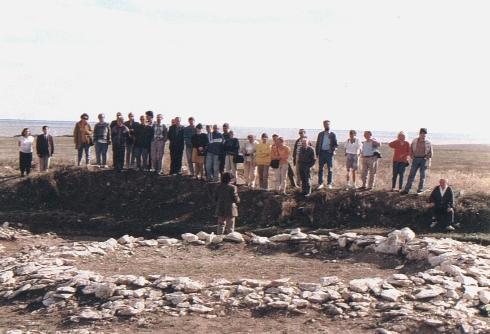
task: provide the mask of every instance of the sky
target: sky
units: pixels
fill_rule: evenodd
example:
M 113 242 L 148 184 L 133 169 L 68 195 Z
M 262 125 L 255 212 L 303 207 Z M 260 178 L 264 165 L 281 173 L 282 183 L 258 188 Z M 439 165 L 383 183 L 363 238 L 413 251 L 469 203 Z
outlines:
M 485 134 L 490 106 L 490 45 L 488 38 L 490 26 L 488 1 L 417 0 L 409 1 L 386 0 L 354 1 L 222 0 L 143 0 L 99 1 L 18 0 L 0 2 L 0 118 L 75 120 L 85 111 L 93 118 L 102 111 L 111 117 L 117 112 L 141 114 L 148 109 L 163 114 L 167 120 L 175 116 L 193 116 L 204 123 L 229 121 L 232 125 L 241 126 L 320 128 L 323 119 L 331 119 L 333 128 L 342 129 L 403 130 L 414 131 L 423 126 L 434 132 L 445 132 Z

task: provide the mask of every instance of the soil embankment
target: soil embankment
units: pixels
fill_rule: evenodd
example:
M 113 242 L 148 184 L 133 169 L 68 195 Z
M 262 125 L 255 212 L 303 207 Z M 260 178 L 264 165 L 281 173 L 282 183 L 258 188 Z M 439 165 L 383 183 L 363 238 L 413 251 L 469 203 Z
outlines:
M 140 235 L 178 235 L 185 232 L 214 231 L 216 225 L 213 196 L 216 185 L 194 180 L 187 177 L 171 176 L 164 177 L 151 174 L 128 171 L 120 174 L 110 171 L 91 171 L 69 168 L 37 177 L 28 178 L 1 188 L 0 220 L 17 222 L 36 232 L 49 231 L 71 234 L 118 236 L 123 234 Z M 426 232 L 430 217 L 426 204 L 427 196 L 401 196 L 397 193 L 332 190 L 315 192 L 310 198 L 305 199 L 297 193 L 286 196 L 240 187 L 240 215 L 237 225 L 240 231 L 260 231 L 262 235 L 275 233 L 278 229 L 299 226 L 313 229 L 373 227 L 401 228 L 407 226 L 418 232 Z M 490 201 L 487 195 L 458 196 L 456 220 L 462 223 L 462 232 L 488 232 L 490 219 Z

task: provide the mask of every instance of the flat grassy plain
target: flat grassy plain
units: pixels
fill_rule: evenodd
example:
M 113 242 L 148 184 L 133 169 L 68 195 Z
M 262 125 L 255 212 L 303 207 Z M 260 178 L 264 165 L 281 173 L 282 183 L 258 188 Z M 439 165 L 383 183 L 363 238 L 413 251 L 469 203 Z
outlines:
M 434 156 L 426 184 L 427 189 L 437 185 L 439 178 L 443 177 L 449 179 L 450 183 L 455 190 L 467 194 L 481 193 L 490 194 L 490 145 L 443 145 L 434 147 Z M 19 174 L 18 167 L 18 151 L 16 138 L 0 137 L 0 177 L 11 177 Z M 66 166 L 72 166 L 76 164 L 76 152 L 74 148 L 73 139 L 69 137 L 55 137 L 55 154 L 51 164 L 54 169 Z M 385 143 L 381 149 L 383 157 L 379 162 L 376 190 L 391 189 L 392 166 L 392 150 Z M 334 169 L 334 182 L 336 187 L 346 187 L 346 178 L 344 148 L 340 147 L 335 158 Z M 169 152 L 167 147 L 165 154 L 165 171 L 169 171 Z M 317 165 L 313 169 L 313 185 L 317 185 Z M 34 175 L 38 172 L 37 158 L 34 156 Z M 405 176 L 405 182 L 410 171 L 408 167 Z M 243 167 L 238 165 L 239 174 L 243 171 Z M 287 144 L 292 148 L 295 143 L 291 141 Z M 95 152 L 92 147 L 92 161 L 95 157 Z M 112 161 L 110 149 L 109 150 L 109 162 Z M 360 186 L 360 177 L 356 183 Z M 271 183 L 274 179 L 271 173 Z

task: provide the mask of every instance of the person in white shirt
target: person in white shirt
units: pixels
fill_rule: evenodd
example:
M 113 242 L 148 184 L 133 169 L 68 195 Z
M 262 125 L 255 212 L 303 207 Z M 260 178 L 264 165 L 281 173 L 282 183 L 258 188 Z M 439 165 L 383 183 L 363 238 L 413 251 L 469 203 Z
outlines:
M 18 142 L 19 150 L 19 165 L 22 177 L 30 174 L 32 165 L 32 158 L 34 138 L 31 134 L 29 128 L 24 128 L 21 133 L 21 137 L 20 137 Z
M 242 146 L 241 151 L 244 157 L 244 176 L 247 187 L 253 188 L 255 187 L 256 169 L 256 148 L 258 143 L 253 135 L 249 134 L 247 137 L 247 142 Z
M 362 144 L 358 138 L 356 138 L 357 132 L 354 130 L 349 130 L 349 139 L 346 141 L 345 146 L 346 163 L 347 175 L 346 177 L 347 181 L 347 186 L 350 188 L 356 188 L 356 174 L 358 170 L 360 153 L 362 149 Z M 351 183 L 350 175 L 352 171 L 352 181 Z

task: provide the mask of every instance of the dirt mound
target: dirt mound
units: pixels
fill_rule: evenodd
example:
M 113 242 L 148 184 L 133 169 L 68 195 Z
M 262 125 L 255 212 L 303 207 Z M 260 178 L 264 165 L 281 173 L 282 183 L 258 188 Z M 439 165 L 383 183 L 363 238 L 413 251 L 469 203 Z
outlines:
M 166 176 L 130 171 L 119 173 L 107 170 L 93 171 L 70 168 L 39 176 L 25 179 L 8 187 L 4 186 L 1 190 L 2 205 L 0 211 L 0 219 L 22 223 L 35 231 L 54 231 L 71 234 L 120 235 L 128 233 L 134 235 L 178 235 L 184 232 L 214 231 L 216 224 L 213 195 L 216 185 L 180 176 Z M 395 228 L 408 226 L 417 231 L 424 231 L 431 217 L 426 207 L 426 197 L 404 196 L 395 193 L 377 192 L 366 193 L 353 191 L 339 190 L 320 191 L 305 199 L 297 193 L 287 196 L 240 187 L 241 204 L 239 209 L 240 215 L 237 225 L 241 231 L 260 230 L 262 235 L 277 233 L 278 229 L 299 226 L 312 228 L 333 228 L 384 227 Z M 489 197 L 481 196 L 459 197 L 456 216 L 466 232 L 487 232 L 490 219 Z

